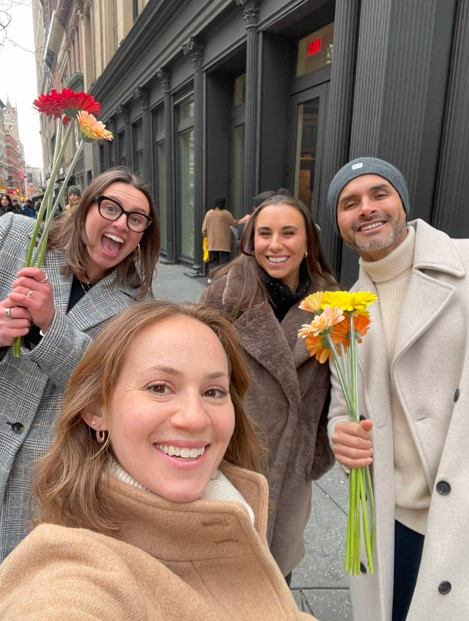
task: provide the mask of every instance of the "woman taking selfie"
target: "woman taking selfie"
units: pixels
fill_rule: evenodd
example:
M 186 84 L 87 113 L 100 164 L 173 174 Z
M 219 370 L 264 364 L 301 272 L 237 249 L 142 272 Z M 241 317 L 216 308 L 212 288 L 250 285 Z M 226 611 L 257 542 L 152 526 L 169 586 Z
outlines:
M 318 290 L 335 289 L 337 285 L 320 246 L 318 232 L 306 207 L 292 196 L 278 195 L 267 199 L 257 208 L 247 223 L 240 242 L 240 256 L 217 272 L 212 285 L 202 293 L 201 301 L 223 312 L 233 323 L 241 339 L 252 383 L 246 399 L 247 411 L 265 434 L 268 447 L 268 478 L 271 503 L 269 518 L 268 540 L 272 553 L 289 584 L 293 568 L 302 560 L 304 553 L 303 533 L 310 513 L 312 479 L 318 478 L 332 466 L 333 459 L 326 433 L 328 396 L 330 387 L 328 366 L 310 357 L 303 340 L 298 340 L 298 329 L 309 320 L 308 314 L 297 307 L 305 296 Z
M 0 619 L 27 619 L 33 610 L 41 611 L 42 618 L 76 620 L 202 619 L 207 621 L 225 619 L 303 619 L 266 545 L 267 487 L 264 477 L 255 473 L 262 451 L 241 403 L 249 382 L 236 333 L 228 321 L 211 308 L 144 301 L 124 311 L 105 327 L 88 349 L 72 375 L 57 424 L 57 435 L 49 453 L 40 461 L 34 488 L 39 514 L 38 525 L 0 566 Z
M 126 169 L 111 169 L 93 180 L 85 191 L 74 216 L 55 220 L 49 236 L 46 255 L 42 268 L 24 267 L 28 246 L 35 222 L 29 218 L 9 213 L 0 218 L 0 443 L 0 560 L 4 558 L 26 534 L 30 516 L 30 478 L 32 465 L 48 448 L 53 436 L 53 426 L 60 407 L 63 391 L 71 373 L 93 338 L 110 318 L 137 300 L 149 294 L 159 249 L 159 235 L 154 204 L 147 187 Z M 22 337 L 21 357 L 15 358 L 10 347 L 16 337 Z

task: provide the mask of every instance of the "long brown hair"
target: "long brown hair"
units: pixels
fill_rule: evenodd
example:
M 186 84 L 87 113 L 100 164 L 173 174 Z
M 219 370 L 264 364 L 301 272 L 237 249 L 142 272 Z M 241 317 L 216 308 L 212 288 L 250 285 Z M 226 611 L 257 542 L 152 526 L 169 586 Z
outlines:
M 103 193 L 112 183 L 121 182 L 131 185 L 144 194 L 149 204 L 152 222 L 149 228 L 144 231 L 139 245 L 141 249 L 130 254 L 116 266 L 116 281 L 119 285 L 130 286 L 140 289 L 137 297 L 142 297 L 150 290 L 160 247 L 160 237 L 157 212 L 150 190 L 143 180 L 124 167 L 118 167 L 107 170 L 94 179 L 85 190 L 75 211 L 58 219 L 51 228 L 48 240 L 48 249 L 64 251 L 67 263 L 64 274 L 68 275 L 72 274 L 80 275 L 85 273 L 87 254 L 85 225 L 88 212 L 98 196 Z
M 165 318 L 180 315 L 198 320 L 215 332 L 228 356 L 230 377 L 230 393 L 235 413 L 235 429 L 224 457 L 227 462 L 252 470 L 261 470 L 264 451 L 243 406 L 243 399 L 250 384 L 239 339 L 233 326 L 214 309 L 194 304 L 178 305 L 164 302 L 147 301 L 136 303 L 115 317 L 99 334 L 87 350 L 71 377 L 65 393 L 63 408 L 56 423 L 56 437 L 49 452 L 39 462 L 33 485 L 33 494 L 38 504 L 39 516 L 35 523 L 46 522 L 106 532 L 116 531 L 119 526 L 119 516 L 106 505 L 102 491 L 103 477 L 112 453 L 112 447 L 108 442 L 101 449 L 81 415 L 90 404 L 108 406 L 129 347 L 136 337 L 146 328 Z
M 296 209 L 302 214 L 305 224 L 307 238 L 306 243 L 307 256 L 305 260 L 310 281 L 317 291 L 331 287 L 336 288 L 337 281 L 323 251 L 321 246 L 317 227 L 313 220 L 310 212 L 302 202 L 293 197 L 281 194 L 269 197 L 255 210 L 247 222 L 240 240 L 240 250 L 242 254 L 229 264 L 217 270 L 214 276 L 214 280 L 226 274 L 234 267 L 238 270 L 240 290 L 234 306 L 227 310 L 230 319 L 236 319 L 243 311 L 248 311 L 259 298 L 259 293 L 266 306 L 269 301 L 268 295 L 260 275 L 254 252 L 255 227 L 258 216 L 265 207 L 272 205 L 286 204 Z

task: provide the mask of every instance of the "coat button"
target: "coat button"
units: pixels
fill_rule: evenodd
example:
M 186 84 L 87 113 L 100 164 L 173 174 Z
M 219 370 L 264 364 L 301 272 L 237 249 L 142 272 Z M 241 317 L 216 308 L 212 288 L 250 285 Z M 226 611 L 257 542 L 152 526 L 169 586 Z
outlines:
M 443 480 L 437 482 L 436 487 L 437 492 L 442 495 L 448 495 L 451 491 L 451 486 L 447 481 Z
M 442 581 L 439 585 L 438 589 L 440 594 L 445 595 L 449 593 L 451 591 L 452 587 L 451 583 L 447 581 Z
M 459 388 L 457 388 L 454 394 L 454 399 L 453 397 L 454 402 L 458 401 L 460 394 L 460 392 Z
M 21 434 L 24 430 L 24 426 L 22 423 L 18 422 L 13 422 L 15 423 L 8 422 L 7 424 L 11 426 L 13 432 L 17 434 Z

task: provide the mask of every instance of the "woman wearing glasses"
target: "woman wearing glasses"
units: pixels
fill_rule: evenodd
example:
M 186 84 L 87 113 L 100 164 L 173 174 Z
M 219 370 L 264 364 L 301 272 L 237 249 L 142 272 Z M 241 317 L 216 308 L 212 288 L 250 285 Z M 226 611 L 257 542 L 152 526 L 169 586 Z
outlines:
M 34 223 L 31 219 L 9 213 L 0 219 L 0 558 L 4 558 L 27 533 L 27 526 L 30 519 L 30 473 L 35 460 L 46 451 L 52 439 L 54 423 L 68 378 L 90 342 L 110 318 L 137 300 L 150 296 L 152 279 L 159 252 L 159 236 L 156 209 L 147 186 L 125 168 L 110 169 L 93 180 L 84 192 L 74 216 L 57 219 L 50 232 L 45 260 L 41 268 L 23 268 Z M 18 335 L 23 339 L 21 357 L 13 358 L 10 346 Z

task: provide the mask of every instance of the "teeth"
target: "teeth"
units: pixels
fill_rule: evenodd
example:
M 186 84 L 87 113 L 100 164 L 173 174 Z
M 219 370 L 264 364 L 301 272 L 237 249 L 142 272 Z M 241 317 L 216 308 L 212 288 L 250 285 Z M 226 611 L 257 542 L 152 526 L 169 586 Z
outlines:
M 366 231 L 371 230 L 378 227 L 379 226 L 381 226 L 382 222 L 378 222 L 367 225 L 361 228 L 361 231 Z
M 267 259 L 271 262 L 278 263 L 280 263 L 286 261 L 288 257 L 272 257 L 272 256 Z
M 164 445 L 156 444 L 156 447 L 161 450 L 166 454 L 184 459 L 194 459 L 204 454 L 205 450 L 205 447 L 197 448 L 184 448 L 176 447 L 172 445 Z
M 104 236 L 105 236 L 116 242 L 121 243 L 121 244 L 124 243 L 124 240 L 121 238 L 117 236 L 111 234 L 105 233 Z

